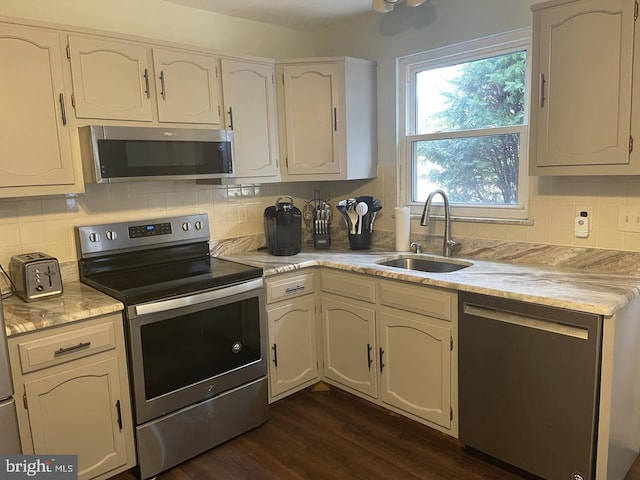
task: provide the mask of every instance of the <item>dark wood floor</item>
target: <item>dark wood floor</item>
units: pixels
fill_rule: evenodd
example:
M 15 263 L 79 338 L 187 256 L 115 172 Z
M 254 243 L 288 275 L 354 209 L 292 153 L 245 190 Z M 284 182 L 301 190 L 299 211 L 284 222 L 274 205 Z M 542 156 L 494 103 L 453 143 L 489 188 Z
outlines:
M 157 480 L 215 480 L 310 479 L 314 480 L 333 479 L 348 480 L 352 479 L 381 480 L 400 479 L 449 480 L 480 479 L 507 480 L 531 478 L 505 465 L 501 465 L 478 453 L 462 448 L 456 440 L 427 427 L 387 411 L 339 390 L 315 388 L 281 400 L 270 407 L 270 419 L 268 423 L 159 475 Z M 640 480 L 640 461 L 636 463 L 625 480 Z M 130 472 L 118 476 L 113 480 L 131 480 L 135 478 Z

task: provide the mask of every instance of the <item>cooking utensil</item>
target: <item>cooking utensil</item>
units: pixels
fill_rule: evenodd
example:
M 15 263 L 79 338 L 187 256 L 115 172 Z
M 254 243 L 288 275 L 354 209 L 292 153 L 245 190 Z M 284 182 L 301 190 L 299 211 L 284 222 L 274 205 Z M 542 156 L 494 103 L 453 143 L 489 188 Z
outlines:
M 362 231 L 363 217 L 368 213 L 369 209 L 367 203 L 361 201 L 361 202 L 357 203 L 355 209 L 356 214 L 357 212 L 358 220 L 358 224 L 357 233 L 362 235 Z
M 377 215 L 378 211 L 382 209 L 381 200 L 377 199 L 373 201 L 372 206 L 369 213 L 370 213 L 370 219 L 371 217 L 369 228 L 369 232 L 372 233 L 373 231 L 373 227 L 375 219 Z
M 351 231 L 351 221 L 349 216 L 347 213 L 347 209 L 346 202 L 347 201 L 343 200 L 336 205 L 336 209 L 341 213 L 343 218 L 345 222 L 345 224 L 349 232 Z
M 348 198 L 346 201 L 346 213 L 349 218 L 349 234 L 356 234 L 357 218 L 358 220 L 357 214 L 354 210 L 355 205 L 358 201 L 354 198 Z

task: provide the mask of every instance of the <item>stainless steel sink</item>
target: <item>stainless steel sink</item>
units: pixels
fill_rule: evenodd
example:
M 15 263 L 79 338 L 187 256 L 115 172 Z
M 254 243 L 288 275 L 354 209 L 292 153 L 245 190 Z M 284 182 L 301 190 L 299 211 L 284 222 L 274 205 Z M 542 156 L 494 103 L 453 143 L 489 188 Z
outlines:
M 437 273 L 443 273 L 454 272 L 468 267 L 471 264 L 466 264 L 412 257 L 406 257 L 387 260 L 382 260 L 375 263 L 386 266 L 418 271 Z

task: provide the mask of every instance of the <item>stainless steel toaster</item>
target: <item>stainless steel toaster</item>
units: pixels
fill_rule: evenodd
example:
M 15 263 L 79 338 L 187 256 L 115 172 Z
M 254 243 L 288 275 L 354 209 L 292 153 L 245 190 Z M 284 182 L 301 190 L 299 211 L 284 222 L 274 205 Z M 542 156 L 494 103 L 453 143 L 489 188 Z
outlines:
M 12 257 L 10 263 L 10 275 L 16 294 L 26 302 L 52 297 L 63 293 L 63 288 L 59 264 L 57 259 L 46 254 L 38 252 L 18 255 Z

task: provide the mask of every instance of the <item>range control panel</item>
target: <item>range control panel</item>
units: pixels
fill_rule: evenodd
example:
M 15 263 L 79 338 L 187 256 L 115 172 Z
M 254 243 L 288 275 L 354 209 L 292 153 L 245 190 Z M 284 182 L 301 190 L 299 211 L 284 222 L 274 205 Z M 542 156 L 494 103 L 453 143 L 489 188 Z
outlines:
M 206 241 L 210 239 L 209 223 L 207 214 L 191 215 L 158 219 L 76 227 L 77 245 L 80 258 L 84 258 L 104 253 L 137 248 Z
M 169 235 L 172 233 L 171 222 L 163 222 L 165 223 L 151 224 L 139 225 L 135 226 L 131 226 L 128 228 L 129 232 L 129 238 L 136 238 L 153 236 L 162 235 Z

